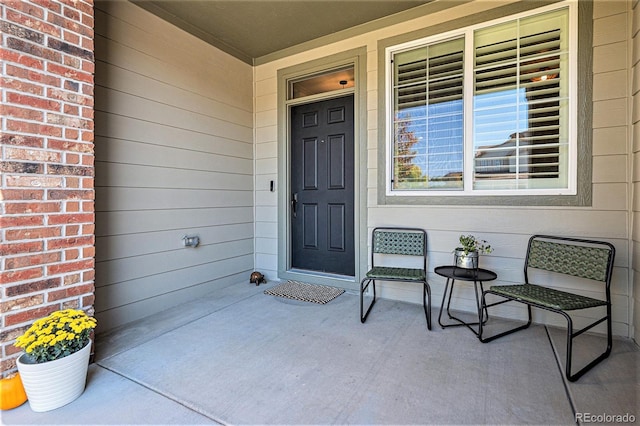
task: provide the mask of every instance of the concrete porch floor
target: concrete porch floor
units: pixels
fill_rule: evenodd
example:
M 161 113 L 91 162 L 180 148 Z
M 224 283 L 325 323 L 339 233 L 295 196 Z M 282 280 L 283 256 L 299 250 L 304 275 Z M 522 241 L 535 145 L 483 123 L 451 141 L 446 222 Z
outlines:
M 91 364 L 85 392 L 71 404 L 46 413 L 33 413 L 28 404 L 2 413 L 2 424 L 414 424 L 579 424 L 602 420 L 598 416 L 633 416 L 639 421 L 639 347 L 629 339 L 615 339 L 611 356 L 575 383 L 566 383 L 557 359 L 564 361 L 564 331 L 537 326 L 483 345 L 467 328 L 441 329 L 437 322 L 438 309 L 433 309 L 433 331 L 427 331 L 422 306 L 380 299 L 364 325 L 358 320 L 358 295 L 346 293 L 325 305 L 286 300 L 262 294 L 272 283 L 255 287 L 244 282 L 97 337 L 95 363 Z M 598 351 L 605 343 L 601 336 L 584 336 L 575 349 L 582 354 Z M 603 418 L 607 424 L 615 421 L 615 417 Z

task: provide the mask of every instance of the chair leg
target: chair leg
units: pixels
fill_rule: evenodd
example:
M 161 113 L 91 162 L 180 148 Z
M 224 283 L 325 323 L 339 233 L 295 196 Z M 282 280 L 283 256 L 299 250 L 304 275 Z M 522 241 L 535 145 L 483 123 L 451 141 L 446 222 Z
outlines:
M 571 318 L 567 313 L 560 311 L 561 314 L 564 315 L 567 320 L 567 347 L 565 369 L 565 377 L 571 382 L 575 382 L 598 363 L 607 358 L 610 354 L 612 346 L 611 317 L 608 310 L 608 315 L 604 318 L 590 325 L 575 333 L 573 331 L 573 322 Z M 573 339 L 600 322 L 605 319 L 607 322 L 607 347 L 605 351 L 580 370 L 574 374 L 571 374 L 572 360 Z
M 428 331 L 432 329 L 431 320 L 431 293 L 429 284 L 425 281 L 423 284 L 423 306 L 425 313 L 427 324 Z
M 574 382 L 600 362 L 605 359 L 610 355 L 612 347 L 612 336 L 611 311 L 610 304 L 607 308 L 607 314 L 606 316 L 575 332 L 573 330 L 573 323 L 572 319 L 566 312 L 558 310 L 537 306 L 538 307 L 562 314 L 567 319 L 567 325 L 565 375 L 568 381 Z M 572 360 L 573 340 L 586 331 L 605 321 L 607 322 L 607 346 L 606 350 L 584 367 L 574 374 L 571 374 L 572 368 Z M 501 337 L 529 327 L 532 322 L 532 305 L 526 304 L 528 311 L 528 321 L 527 323 L 487 338 L 483 337 L 483 324 L 481 320 L 479 327 L 479 338 L 481 342 L 486 343 Z M 485 309 L 489 307 L 512 301 L 518 300 L 508 299 L 487 305 L 485 295 L 492 292 L 487 291 L 482 294 L 482 307 Z
M 504 336 L 527 328 L 531 325 L 532 321 L 532 312 L 531 305 L 527 304 L 528 318 L 527 322 L 524 324 L 505 331 L 496 335 L 487 338 L 483 337 L 483 321 L 480 321 L 478 332 L 478 337 L 481 342 L 484 343 L 490 342 L 496 339 Z M 515 301 L 517 300 L 508 299 L 487 305 L 486 302 L 486 294 L 491 292 L 486 290 L 482 295 L 482 308 L 480 312 L 484 311 L 488 317 L 488 312 L 487 308 L 493 306 L 497 305 L 511 301 Z
M 370 311 L 376 301 L 376 287 L 375 280 L 365 278 L 361 281 L 360 286 L 360 317 L 361 323 L 365 322 Z M 367 289 L 371 283 L 373 287 L 373 299 L 365 313 L 364 308 L 364 293 Z

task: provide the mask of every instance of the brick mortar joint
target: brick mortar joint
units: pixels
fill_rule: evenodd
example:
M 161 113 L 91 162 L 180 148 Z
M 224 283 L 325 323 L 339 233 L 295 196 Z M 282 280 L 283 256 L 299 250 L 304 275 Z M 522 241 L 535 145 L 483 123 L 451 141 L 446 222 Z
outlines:
M 28 39 L 29 33 L 16 39 L 32 45 L 22 47 L 30 52 L 9 48 L 6 44 L 2 47 L 11 53 L 10 60 L 2 63 L 3 75 L 7 76 L 7 67 L 11 67 L 15 75 L 9 76 L 19 83 L 9 89 L 2 87 L 0 98 L 5 105 L 9 93 L 16 93 L 42 100 L 58 102 L 57 109 L 40 108 L 13 101 L 11 105 L 44 113 L 42 120 L 13 117 L 14 122 L 24 121 L 32 124 L 19 129 L 9 128 L 7 119 L 3 117 L 2 131 L 20 136 L 42 138 L 42 145 L 31 148 L 45 156 L 48 151 L 60 156 L 60 161 L 50 161 L 40 158 L 9 159 L 10 161 L 39 163 L 44 173 L 34 175 L 14 173 L 14 176 L 62 179 L 61 186 L 10 186 L 4 171 L 0 189 L 17 191 L 43 190 L 42 199 L 11 199 L 9 203 L 60 203 L 61 211 L 49 211 L 7 215 L 11 218 L 43 217 L 41 225 L 30 225 L 28 221 L 12 221 L 13 226 L 0 228 L 0 233 L 4 242 L 8 231 L 38 228 L 61 229 L 61 236 L 44 237 L 45 251 L 11 254 L 10 259 L 59 253 L 61 259 L 41 265 L 23 266 L 10 271 L 42 268 L 45 275 L 40 280 L 52 280 L 52 288 L 41 291 L 25 288 L 26 293 L 3 298 L 3 302 L 15 302 L 22 299 L 43 298 L 36 306 L 47 309 L 58 309 L 66 307 L 79 307 L 94 313 L 95 285 L 95 256 L 84 250 L 95 250 L 95 243 L 75 245 L 73 239 L 95 238 L 95 232 L 87 228 L 95 226 L 95 219 L 86 222 L 70 223 L 51 223 L 51 217 L 62 216 L 53 222 L 66 220 L 63 216 L 95 215 L 93 204 L 95 196 L 50 200 L 51 191 L 59 191 L 95 194 L 93 184 L 95 165 L 89 163 L 95 158 L 93 152 L 87 152 L 77 144 L 93 146 L 93 122 L 95 75 L 94 31 L 95 15 L 92 2 L 81 0 L 74 4 L 51 3 L 43 5 L 33 3 L 34 17 L 18 3 L 4 6 L 3 18 L 15 25 L 38 34 L 32 41 Z M 20 353 L 8 349 L 13 341 L 0 341 L 3 373 L 15 368 L 15 360 Z M 39 280 L 24 279 L 10 283 L 9 287 L 27 286 Z M 19 330 L 31 324 L 33 319 L 9 326 L 9 332 Z M 79 126 L 54 117 L 68 118 L 91 124 Z M 52 248 L 46 246 L 53 241 L 67 242 L 71 245 Z M 23 306 L 10 312 L 27 312 L 38 308 Z M 9 312 L 2 311 L 0 320 L 5 334 L 5 317 Z M 20 19 L 30 19 L 36 24 L 32 27 L 21 23 Z M 67 203 L 79 203 L 71 212 L 65 211 Z M 27 73 L 38 72 L 40 81 L 28 77 Z M 62 167 L 75 171 L 70 175 L 62 174 Z M 29 239 L 18 239 L 10 243 L 29 243 Z M 15 18 L 7 19 L 8 9 L 13 10 Z M 10 156 L 2 149 L 2 160 L 8 160 Z M 76 270 L 65 270 L 65 265 L 83 268 Z M 0 209 L 4 218 L 6 212 L 4 202 Z M 26 59 L 19 63 L 15 55 L 20 55 Z M 7 287 L 3 285 L 0 291 L 5 296 Z M 70 150 L 64 148 L 67 141 L 72 144 Z M 9 37 L 15 37 L 21 30 L 17 29 Z M 3 258 L 0 271 L 6 272 Z M 46 269 L 56 265 L 51 275 Z M 62 123 L 47 123 L 51 118 Z M 55 142 L 57 149 L 51 149 L 50 144 Z M 20 90 L 21 83 L 30 84 Z M 48 301 L 49 295 L 59 299 Z M 73 235 L 65 235 L 69 228 Z M 65 253 L 71 253 L 69 259 L 65 258 Z M 72 293 L 64 293 L 71 288 Z

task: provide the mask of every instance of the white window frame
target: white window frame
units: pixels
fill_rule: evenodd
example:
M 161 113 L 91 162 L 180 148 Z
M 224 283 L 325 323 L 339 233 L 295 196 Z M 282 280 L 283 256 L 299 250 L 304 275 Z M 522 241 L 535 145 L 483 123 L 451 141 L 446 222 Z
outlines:
M 385 95 L 386 115 L 386 187 L 385 191 L 387 196 L 453 196 L 457 197 L 474 196 L 490 196 L 577 195 L 577 160 L 578 154 L 577 127 L 578 31 L 578 2 L 566 1 L 470 26 L 388 47 L 385 50 L 385 74 L 386 90 Z M 480 29 L 531 16 L 565 8 L 569 9 L 569 79 L 568 83 L 569 99 L 568 135 L 569 149 L 567 161 L 568 184 L 566 188 L 540 189 L 473 189 L 473 155 L 468 153 L 473 153 L 473 60 L 469 53 L 474 51 L 474 32 Z M 465 42 L 464 82 L 463 150 L 464 154 L 463 190 L 432 190 L 428 189 L 412 190 L 392 189 L 394 137 L 394 80 L 392 58 L 398 53 L 464 36 Z

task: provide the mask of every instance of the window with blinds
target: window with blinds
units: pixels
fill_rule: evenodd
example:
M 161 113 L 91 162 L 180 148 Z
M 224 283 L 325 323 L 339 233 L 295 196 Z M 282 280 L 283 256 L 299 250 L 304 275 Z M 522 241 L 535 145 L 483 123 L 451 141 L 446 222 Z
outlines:
M 473 124 L 474 188 L 493 189 L 563 188 L 567 186 L 568 118 L 567 62 L 568 50 L 567 30 L 568 20 L 566 9 L 515 21 L 476 31 L 474 35 L 474 62 L 473 71 L 474 83 Z
M 463 60 L 464 39 L 460 38 L 431 45 L 394 55 L 394 128 L 395 140 L 393 156 L 394 169 L 393 189 L 451 189 L 462 188 L 463 158 Z
M 489 26 L 468 28 L 445 40 L 429 40 L 423 44 L 411 43 L 409 47 L 398 46 L 390 51 L 393 108 L 392 112 L 391 191 L 422 191 L 439 194 L 445 192 L 471 194 L 488 192 L 492 194 L 537 191 L 558 194 L 570 190 L 570 168 L 576 165 L 571 159 L 570 117 L 572 108 L 569 87 L 570 65 L 569 8 L 564 8 L 520 17 Z

